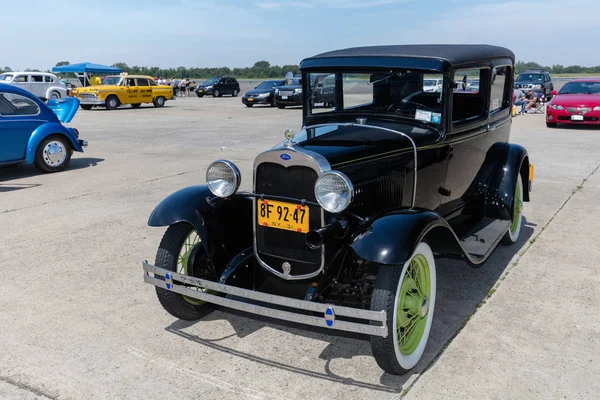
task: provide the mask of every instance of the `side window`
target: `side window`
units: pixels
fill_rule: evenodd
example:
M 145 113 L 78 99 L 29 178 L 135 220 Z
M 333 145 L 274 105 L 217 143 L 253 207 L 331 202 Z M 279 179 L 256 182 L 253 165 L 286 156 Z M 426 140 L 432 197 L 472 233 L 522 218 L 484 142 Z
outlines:
M 155 81 L 154 80 L 150 80 L 149 82 L 150 86 L 155 86 L 157 85 Z
M 38 105 L 32 100 L 22 95 L 10 93 L 0 93 L 0 115 L 5 116 L 18 116 L 37 115 L 40 111 Z
M 148 79 L 146 78 L 137 78 L 138 87 L 139 86 L 149 86 Z
M 509 82 L 506 78 L 512 74 L 512 70 L 510 66 L 497 67 L 497 69 L 506 72 L 501 75 L 498 73 L 492 83 L 490 101 L 490 112 L 492 113 L 509 107 L 511 102 L 512 92 Z
M 127 86 L 135 86 L 135 79 L 133 78 L 127 78 L 126 83 Z
M 487 99 L 485 95 L 485 90 L 482 91 L 481 83 L 485 83 L 489 77 L 489 72 L 485 69 L 470 69 L 468 70 L 456 70 L 454 78 L 454 85 L 452 105 L 452 120 L 453 124 L 458 125 L 471 122 L 486 117 Z
M 53 78 L 50 76 L 44 76 L 44 82 L 48 83 L 52 83 L 53 82 Z
M 25 75 L 19 75 L 14 78 L 13 82 L 17 82 L 21 83 L 25 82 L 29 82 L 29 76 Z
M 43 76 L 39 75 L 33 75 L 31 76 L 32 78 L 32 82 L 42 82 L 44 81 Z

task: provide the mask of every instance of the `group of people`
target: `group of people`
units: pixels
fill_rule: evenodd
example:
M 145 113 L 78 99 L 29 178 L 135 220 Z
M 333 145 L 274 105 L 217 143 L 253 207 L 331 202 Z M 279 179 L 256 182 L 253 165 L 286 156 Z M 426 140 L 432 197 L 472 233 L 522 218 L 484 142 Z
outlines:
M 528 88 L 525 93 L 518 89 L 514 89 L 514 106 L 521 106 L 520 114 L 526 114 L 531 108 L 535 107 L 537 102 L 542 100 L 544 94 L 537 92 L 535 92 Z
M 189 97 L 190 88 L 191 84 L 196 83 L 187 78 L 180 80 L 159 77 L 156 81 L 158 85 L 165 85 L 173 87 L 173 92 L 174 96 L 185 97 Z

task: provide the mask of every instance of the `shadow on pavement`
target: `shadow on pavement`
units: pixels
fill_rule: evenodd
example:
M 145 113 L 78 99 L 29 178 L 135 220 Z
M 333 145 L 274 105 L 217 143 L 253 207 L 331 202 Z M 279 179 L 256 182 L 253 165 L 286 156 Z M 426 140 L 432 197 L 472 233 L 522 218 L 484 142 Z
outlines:
M 2 182 L 34 176 L 41 176 L 46 175 L 38 170 L 34 165 L 26 164 L 20 164 L 7 167 L 0 167 L 0 182 Z M 68 172 L 74 170 L 97 166 L 101 162 L 105 160 L 101 158 L 81 157 L 74 156 L 71 161 L 68 167 L 63 171 L 58 173 L 63 174 Z M 21 184 L 18 185 L 14 184 L 16 188 L 10 190 L 15 190 L 38 186 L 42 184 L 33 184 L 29 185 Z M 0 192 L 3 191 L 0 187 Z
M 492 293 L 492 289 L 509 265 L 514 256 L 524 248 L 534 231 L 535 226 L 524 218 L 519 242 L 512 246 L 498 245 L 488 260 L 480 268 L 473 268 L 463 261 L 437 259 L 437 295 L 434 320 L 427 348 L 420 363 L 408 375 L 396 376 L 382 372 L 379 385 L 361 381 L 359 377 L 341 376 L 333 372 L 330 368 L 331 361 L 337 359 L 349 359 L 356 356 L 372 356 L 370 342 L 367 336 L 312 327 L 308 328 L 302 325 L 248 314 L 223 308 L 218 308 L 222 313 L 210 314 L 198 321 L 191 322 L 179 320 L 172 323 L 166 330 L 190 341 L 242 358 L 265 365 L 311 377 L 373 390 L 392 393 L 400 393 L 405 383 L 413 376 L 424 372 L 436 362 L 440 354 L 464 326 L 483 301 Z M 217 342 L 235 336 L 243 338 L 266 326 L 316 340 L 330 342 L 318 357 L 326 361 L 323 371 L 314 371 L 279 362 L 275 359 L 233 349 Z M 222 320 L 224 315 L 235 331 L 235 334 L 216 339 L 205 339 L 198 335 L 193 335 L 183 330 L 203 321 Z

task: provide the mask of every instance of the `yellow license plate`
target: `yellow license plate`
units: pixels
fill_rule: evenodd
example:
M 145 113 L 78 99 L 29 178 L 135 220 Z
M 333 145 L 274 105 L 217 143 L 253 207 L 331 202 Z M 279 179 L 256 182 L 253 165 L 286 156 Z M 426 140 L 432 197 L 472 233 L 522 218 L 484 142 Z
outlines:
M 248 98 L 247 100 L 248 102 L 252 102 L 253 100 L 253 98 Z
M 269 200 L 257 200 L 257 208 L 258 224 L 262 226 L 292 231 L 306 234 L 309 229 L 309 206 Z
M 204 91 L 202 90 L 198 90 L 199 93 L 202 93 Z

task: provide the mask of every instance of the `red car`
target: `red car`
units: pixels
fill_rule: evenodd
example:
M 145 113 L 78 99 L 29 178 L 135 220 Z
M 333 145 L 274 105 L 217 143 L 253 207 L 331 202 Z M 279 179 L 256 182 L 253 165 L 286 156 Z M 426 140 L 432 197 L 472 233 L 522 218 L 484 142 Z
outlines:
M 556 90 L 552 92 L 553 97 L 546 109 L 546 125 L 550 128 L 556 127 L 558 123 L 573 124 L 600 124 L 600 79 L 581 78 L 572 80 L 565 84 L 557 94 Z

